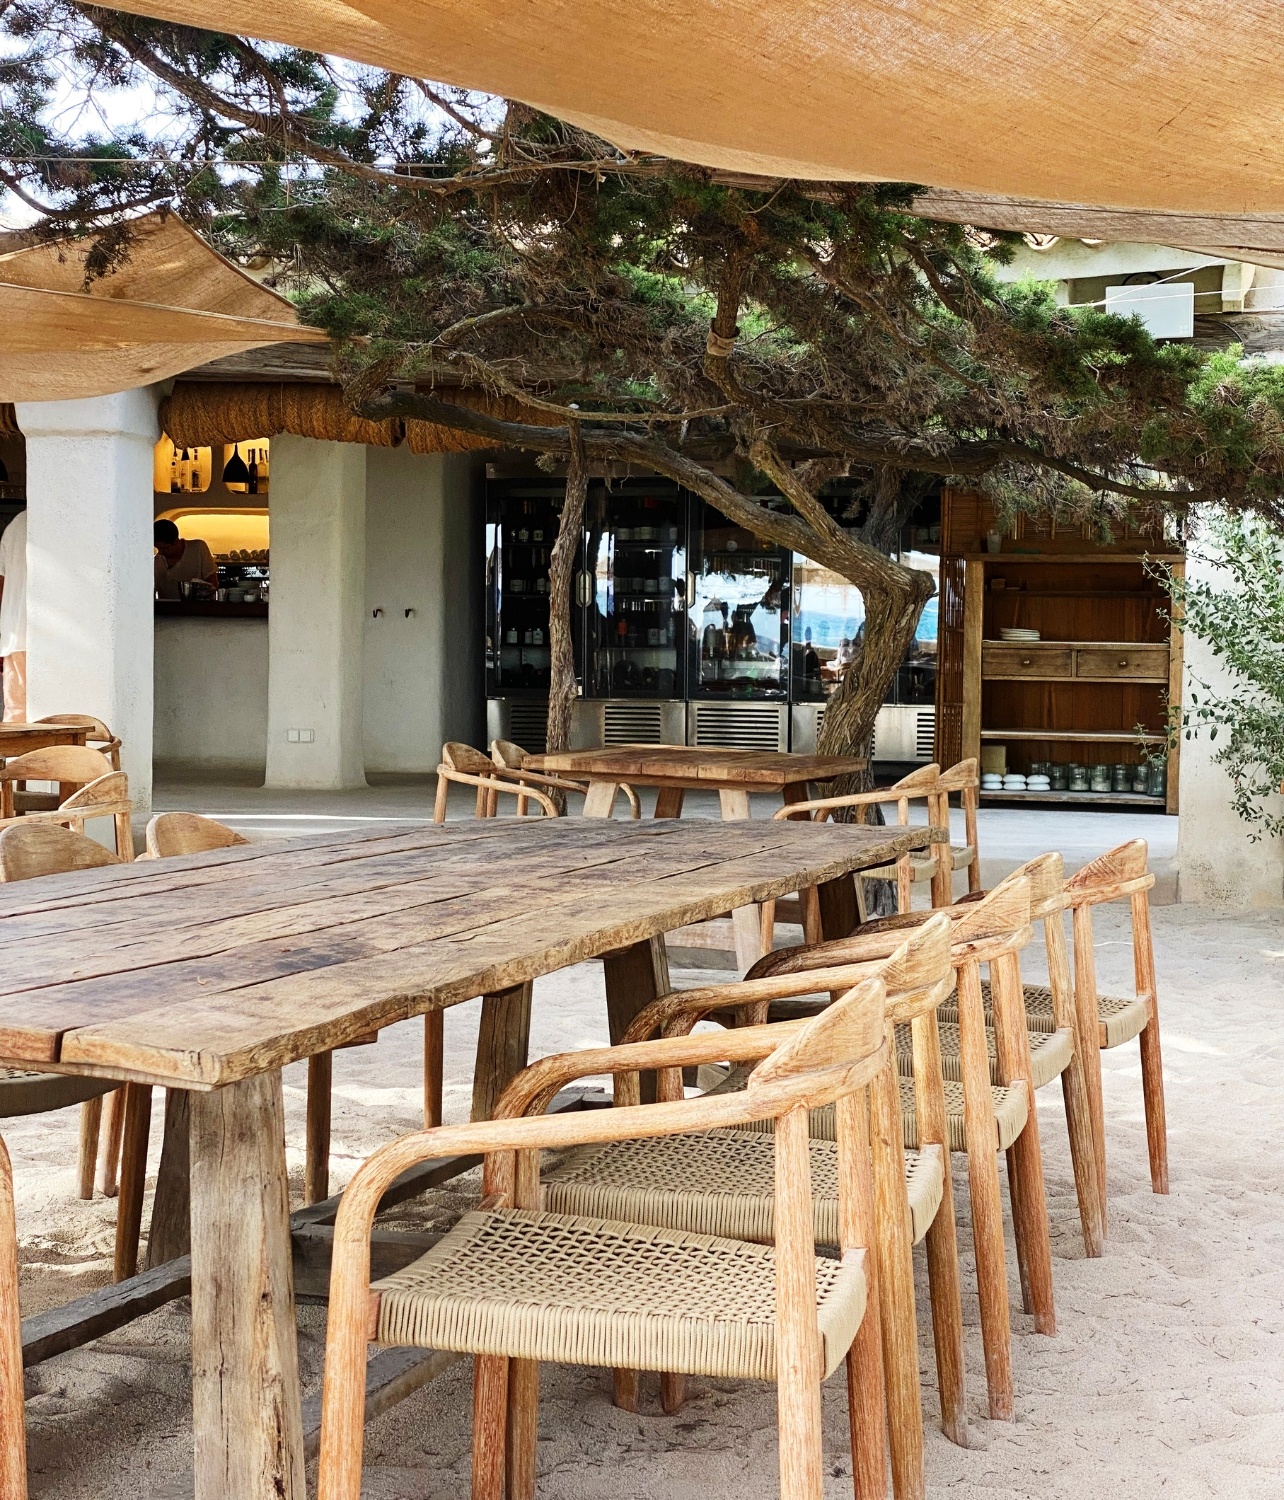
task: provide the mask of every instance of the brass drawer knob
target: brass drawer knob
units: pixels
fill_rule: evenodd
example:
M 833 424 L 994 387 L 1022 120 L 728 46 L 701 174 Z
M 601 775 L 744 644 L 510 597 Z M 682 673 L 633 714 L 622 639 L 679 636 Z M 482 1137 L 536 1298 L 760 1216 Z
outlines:
M 1020 664 L 1023 666 L 1027 666 L 1031 665 L 1031 661 L 1032 659 L 1028 657 L 1021 658 Z
M 1127 660 L 1123 659 L 1118 662 L 1118 667 L 1121 669 L 1126 668 L 1129 664 Z

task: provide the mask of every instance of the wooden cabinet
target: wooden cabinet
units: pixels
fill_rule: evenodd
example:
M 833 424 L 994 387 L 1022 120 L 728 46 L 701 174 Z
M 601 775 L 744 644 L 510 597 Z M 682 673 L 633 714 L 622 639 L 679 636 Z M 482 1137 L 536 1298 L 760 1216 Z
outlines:
M 1182 638 L 1168 623 L 1169 598 L 1149 565 L 1162 560 L 1180 571 L 1183 557 L 1160 539 L 1128 537 L 1110 547 L 1093 548 L 1080 536 L 1003 536 L 998 552 L 984 551 L 982 539 L 993 524 L 982 498 L 964 494 L 951 522 L 951 492 L 947 492 L 943 524 L 937 757 L 944 763 L 981 753 L 983 744 L 1005 744 L 1009 769 L 1026 772 L 1031 762 L 1135 765 L 1165 745 L 1168 705 L 1181 702 Z M 981 794 L 988 800 L 1150 806 L 1177 812 L 1177 750 L 1169 754 L 1164 798 L 1135 793 Z M 1004 627 L 1039 631 L 1039 641 L 1013 642 L 999 638 Z

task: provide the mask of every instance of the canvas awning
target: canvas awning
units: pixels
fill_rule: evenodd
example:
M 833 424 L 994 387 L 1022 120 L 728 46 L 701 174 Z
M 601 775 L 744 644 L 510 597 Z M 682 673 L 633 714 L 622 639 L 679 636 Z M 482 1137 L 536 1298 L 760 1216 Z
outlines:
M 325 342 L 324 332 L 300 325 L 289 301 L 261 286 L 213 250 L 175 216 L 150 215 L 138 220 L 126 261 L 108 275 L 85 282 L 86 240 L 41 244 L 0 255 L 0 403 L 91 397 L 149 384 L 226 354 L 285 341 Z
M 1175 0 L 723 0 L 716 5 L 677 0 L 398 0 L 226 0 L 216 19 L 222 29 L 334 53 L 381 67 L 516 98 L 588 128 L 620 146 L 742 172 L 816 179 L 882 179 L 1059 202 L 1235 214 L 1284 211 L 1284 69 L 1284 8 L 1275 0 L 1238 0 L 1234 5 Z M 212 17 L 201 0 L 132 0 L 119 8 L 204 28 Z

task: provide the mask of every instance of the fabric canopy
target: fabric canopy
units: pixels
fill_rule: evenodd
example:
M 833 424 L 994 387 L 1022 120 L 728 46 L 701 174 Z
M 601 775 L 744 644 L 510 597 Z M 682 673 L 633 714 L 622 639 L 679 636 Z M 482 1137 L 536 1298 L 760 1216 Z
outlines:
M 86 241 L 42 244 L 0 255 L 0 402 L 84 398 L 149 384 L 225 354 L 286 341 L 325 341 L 324 332 L 299 325 L 291 303 L 257 283 L 215 252 L 173 215 L 139 218 L 126 260 L 110 274 L 85 282 Z
M 119 8 L 195 26 L 211 26 L 342 55 L 384 68 L 517 98 L 596 132 L 617 145 L 736 171 L 817 179 L 899 180 L 976 192 L 1125 207 L 1240 213 L 1284 210 L 1284 68 L 1284 6 L 1270 0 L 879 0 L 522 0 L 275 0 L 228 0 L 213 17 L 201 0 L 132 0 Z

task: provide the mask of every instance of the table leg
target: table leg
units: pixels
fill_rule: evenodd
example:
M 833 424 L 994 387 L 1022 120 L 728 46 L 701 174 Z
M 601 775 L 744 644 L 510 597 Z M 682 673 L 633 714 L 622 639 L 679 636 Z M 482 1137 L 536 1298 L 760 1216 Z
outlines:
M 150 1269 L 189 1253 L 190 1248 L 190 1093 L 182 1089 L 166 1089 L 166 1095 L 162 1149 L 149 1233 L 147 1263 Z
M 655 819 L 679 818 L 682 813 L 685 793 L 682 787 L 660 787 L 657 792 L 654 814 Z
M 477 1046 L 471 1114 L 473 1121 L 492 1118 L 495 1105 L 506 1087 L 527 1064 L 533 985 L 528 982 L 499 992 L 483 996 L 481 1022 Z
M 620 1044 L 633 1018 L 653 1000 L 671 990 L 666 946 L 662 935 L 637 942 L 628 948 L 603 955 L 609 1034 L 612 1046 Z M 654 1072 L 646 1072 L 641 1077 L 641 1098 L 644 1103 L 654 1102 L 656 1097 L 656 1081 Z
M 590 782 L 585 798 L 583 810 L 583 817 L 611 818 L 619 783 L 595 780 Z
M 855 878 L 849 874 L 815 887 L 816 899 L 824 939 L 831 940 L 850 936 L 857 928 L 860 922 L 856 899 Z
M 735 910 L 731 913 L 737 966 L 743 975 L 764 953 L 760 910 L 756 904 Z M 746 820 L 751 817 L 748 791 L 723 788 L 718 791 L 723 821 Z
M 281 1074 L 276 1069 L 191 1098 L 192 1301 L 192 1372 L 196 1500 L 306 1500 L 292 1269 Z

